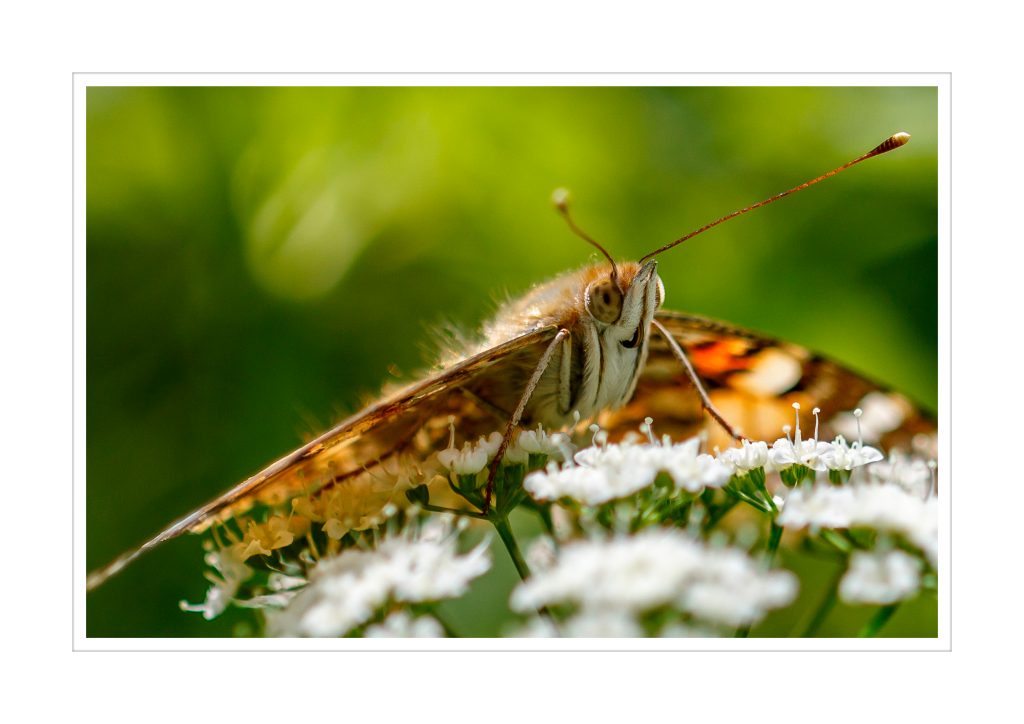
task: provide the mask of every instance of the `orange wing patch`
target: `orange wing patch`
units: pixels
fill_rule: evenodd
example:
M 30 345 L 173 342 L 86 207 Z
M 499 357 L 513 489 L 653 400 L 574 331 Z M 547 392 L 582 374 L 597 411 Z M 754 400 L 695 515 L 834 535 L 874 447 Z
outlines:
M 752 348 L 746 341 L 738 339 L 720 339 L 701 342 L 694 345 L 688 352 L 691 362 L 706 375 L 710 378 L 719 376 L 733 371 L 750 369 L 752 362 L 747 356 Z
M 820 439 L 830 439 L 841 433 L 849 440 L 857 440 L 856 422 L 850 412 L 859 406 L 865 409 L 861 420 L 864 441 L 890 450 L 897 447 L 919 451 L 934 450 L 935 420 L 901 396 L 845 367 L 800 347 L 706 318 L 661 310 L 656 317 L 686 352 L 715 405 L 726 420 L 751 438 L 771 442 L 783 435 L 783 426 L 794 424 L 793 402 L 801 405 L 804 429 L 813 430 L 812 408 L 821 408 Z M 654 419 L 656 431 L 680 439 L 706 430 L 709 446 L 730 447 L 736 443 L 704 413 L 693 385 L 665 342 L 657 334 L 651 339 L 648 361 L 631 402 L 619 410 L 603 414 L 600 420 L 614 440 L 637 428 L 648 415 Z

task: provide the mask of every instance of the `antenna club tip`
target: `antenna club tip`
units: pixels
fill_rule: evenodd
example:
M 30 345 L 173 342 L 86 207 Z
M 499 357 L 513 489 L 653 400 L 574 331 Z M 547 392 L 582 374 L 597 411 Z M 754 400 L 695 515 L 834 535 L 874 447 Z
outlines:
M 910 134 L 905 132 L 899 132 L 892 135 L 860 159 L 861 160 L 889 152 L 906 144 L 910 139 Z
M 569 190 L 563 187 L 559 187 L 552 192 L 551 198 L 552 202 L 558 209 L 563 210 L 566 208 L 570 199 L 570 194 Z

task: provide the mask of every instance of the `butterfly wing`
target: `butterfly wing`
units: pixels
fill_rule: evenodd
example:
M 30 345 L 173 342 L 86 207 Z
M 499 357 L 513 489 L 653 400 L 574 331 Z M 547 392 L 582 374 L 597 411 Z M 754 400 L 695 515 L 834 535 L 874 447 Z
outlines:
M 655 317 L 685 351 L 714 404 L 728 422 L 749 438 L 771 442 L 782 435 L 782 426 L 794 422 L 793 402 L 801 405 L 804 426 L 813 425 L 812 410 L 819 407 L 822 426 L 818 438 L 829 440 L 839 433 L 852 441 L 858 439 L 857 421 L 850 411 L 862 408 L 861 435 L 865 443 L 880 445 L 887 451 L 897 447 L 917 449 L 921 454 L 934 457 L 935 420 L 905 397 L 831 360 L 804 348 L 708 318 L 662 310 Z M 729 447 L 736 443 L 702 410 L 701 402 L 682 365 L 660 334 L 651 334 L 648 358 L 632 399 L 625 407 L 602 416 L 601 423 L 614 435 L 636 429 L 646 416 L 654 418 L 656 431 L 679 439 L 707 429 L 710 446 Z
M 495 431 L 507 421 L 514 393 L 522 390 L 545 348 L 558 329 L 543 326 L 434 372 L 420 381 L 385 394 L 383 398 L 276 461 L 208 503 L 186 515 L 149 540 L 89 576 L 87 586 L 91 590 L 147 550 L 187 532 L 200 532 L 213 524 L 243 514 L 257 504 L 278 505 L 296 497 L 332 490 L 331 504 L 345 510 L 354 529 L 407 488 L 411 474 L 422 480 L 425 466 L 434 452 L 447 446 L 449 416 L 457 418 L 459 438 L 469 439 Z

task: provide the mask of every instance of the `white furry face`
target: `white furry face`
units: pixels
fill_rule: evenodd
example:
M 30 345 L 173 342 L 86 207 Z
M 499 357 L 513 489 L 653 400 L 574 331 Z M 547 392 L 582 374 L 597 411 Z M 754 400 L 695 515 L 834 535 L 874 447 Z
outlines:
M 584 372 L 577 406 L 582 416 L 587 417 L 603 409 L 613 409 L 625 403 L 632 394 L 647 353 L 647 343 L 654 314 L 664 299 L 664 288 L 656 272 L 657 262 L 650 259 L 637 273 L 621 298 L 621 312 L 609 323 L 594 314 L 592 307 L 601 311 L 606 319 L 611 317 L 608 305 L 604 303 L 603 288 L 594 283 L 588 290 L 602 291 L 601 302 L 587 305 L 592 316 L 583 327 Z

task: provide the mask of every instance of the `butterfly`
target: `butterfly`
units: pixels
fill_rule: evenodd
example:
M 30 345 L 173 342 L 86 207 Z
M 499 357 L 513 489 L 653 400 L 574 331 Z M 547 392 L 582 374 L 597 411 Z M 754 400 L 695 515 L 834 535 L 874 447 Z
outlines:
M 91 590 L 146 551 L 187 532 L 198 532 L 251 510 L 256 505 L 280 506 L 299 499 L 342 507 L 354 528 L 371 523 L 387 503 L 401 501 L 404 490 L 435 472 L 438 450 L 502 430 L 501 443 L 493 457 L 483 510 L 490 504 L 493 474 L 518 430 L 538 426 L 552 430 L 570 427 L 582 420 L 595 420 L 614 441 L 634 431 L 647 417 L 656 419 L 659 430 L 677 440 L 704 432 L 710 445 L 728 446 L 741 439 L 773 440 L 792 417 L 794 403 L 821 411 L 820 440 L 838 433 L 887 447 L 926 448 L 934 443 L 935 421 L 903 396 L 805 348 L 707 318 L 661 309 L 665 294 L 654 256 L 720 223 L 812 185 L 866 159 L 902 146 L 910 136 L 898 133 L 864 155 L 816 179 L 721 218 L 633 262 L 618 263 L 572 221 L 564 194 L 556 195 L 556 205 L 573 231 L 602 252 L 607 261 L 558 276 L 504 305 L 482 331 L 476 346 L 453 351 L 418 381 L 383 393 L 380 399 L 175 522 L 149 540 L 88 577 Z M 848 410 L 863 407 L 863 418 L 855 421 Z

